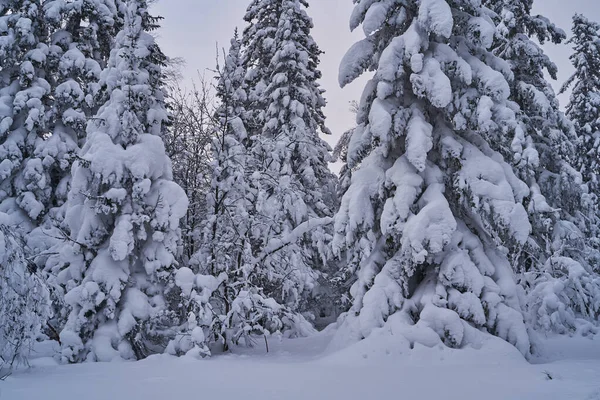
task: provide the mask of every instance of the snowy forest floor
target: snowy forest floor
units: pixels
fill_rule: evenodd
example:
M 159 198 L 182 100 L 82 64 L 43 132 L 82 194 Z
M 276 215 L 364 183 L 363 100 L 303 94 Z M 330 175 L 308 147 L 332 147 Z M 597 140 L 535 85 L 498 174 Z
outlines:
M 237 399 L 286 400 L 312 399 L 343 400 L 387 399 L 391 398 L 429 400 L 448 399 L 525 400 L 600 400 L 600 338 L 549 339 L 544 341 L 539 359 L 529 364 L 513 347 L 498 339 L 489 338 L 481 349 L 472 349 L 426 348 L 417 345 L 413 350 L 400 349 L 392 337 L 387 340 L 365 341 L 335 353 L 328 348 L 333 333 L 329 330 L 309 338 L 269 341 L 270 353 L 266 353 L 264 342 L 259 341 L 252 350 L 234 350 L 234 354 L 221 355 L 205 360 L 157 356 L 138 362 L 103 363 L 72 365 L 56 365 L 51 358 L 42 357 L 33 361 L 30 370 L 15 373 L 0 383 L 0 400 L 80 400 L 150 400 L 212 398 L 223 400 Z

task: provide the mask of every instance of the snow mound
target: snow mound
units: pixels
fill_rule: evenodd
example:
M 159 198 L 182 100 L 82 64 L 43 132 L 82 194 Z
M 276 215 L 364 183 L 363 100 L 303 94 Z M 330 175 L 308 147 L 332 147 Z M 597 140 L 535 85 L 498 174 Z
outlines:
M 355 343 L 352 333 L 348 333 L 347 329 L 339 329 L 327 349 L 327 354 L 320 362 L 330 365 L 348 365 L 352 364 L 365 365 L 378 365 L 384 363 L 391 363 L 429 365 L 449 365 L 460 364 L 477 365 L 481 364 L 492 365 L 528 365 L 523 356 L 514 346 L 499 338 L 482 332 L 474 328 L 465 329 L 465 335 L 469 336 L 469 345 L 460 349 L 451 348 L 443 344 L 438 334 L 432 330 L 419 326 L 408 326 L 400 320 L 399 313 L 391 316 L 383 327 L 374 329 L 368 337 Z

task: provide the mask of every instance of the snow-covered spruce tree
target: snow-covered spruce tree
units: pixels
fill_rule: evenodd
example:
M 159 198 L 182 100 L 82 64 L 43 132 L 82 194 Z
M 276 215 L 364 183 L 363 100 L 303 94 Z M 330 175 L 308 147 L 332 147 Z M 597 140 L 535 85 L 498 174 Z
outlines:
M 34 343 L 50 315 L 50 308 L 48 292 L 43 281 L 30 268 L 25 256 L 25 245 L 23 239 L 17 234 L 13 219 L 7 214 L 0 212 L 0 370 L 27 362 L 27 358 Z
M 43 16 L 49 35 L 49 43 L 52 61 L 47 63 L 45 75 L 50 86 L 52 95 L 45 117 L 45 136 L 36 140 L 34 152 L 28 163 L 35 163 L 40 166 L 40 174 L 50 187 L 49 197 L 45 205 L 47 212 L 36 228 L 27 237 L 27 243 L 38 265 L 45 271 L 51 290 L 56 321 L 51 322 L 58 330 L 64 321 L 64 283 L 57 277 L 69 262 L 61 253 L 69 233 L 64 220 L 64 212 L 71 179 L 71 167 L 85 139 L 87 122 L 98 110 L 97 98 L 100 91 L 99 79 L 101 70 L 106 66 L 113 40 L 122 23 L 113 0 L 90 1 L 86 0 L 68 1 L 48 0 L 43 3 Z
M 335 206 L 335 178 L 328 168 L 330 147 L 320 138 L 320 134 L 328 134 L 323 113 L 325 102 L 318 81 L 321 76 L 318 65 L 321 52 L 311 35 L 312 21 L 305 11 L 309 4 L 303 0 L 270 1 L 273 11 L 264 15 L 264 25 L 271 27 L 274 13 L 277 17 L 277 25 L 268 40 L 263 39 L 263 46 L 269 50 L 257 55 L 255 62 L 247 53 L 246 66 L 249 70 L 247 77 L 249 110 L 258 105 L 262 112 L 258 118 L 251 113 L 248 121 L 250 158 L 247 163 L 251 179 L 253 210 L 257 219 L 253 222 L 252 246 L 258 261 L 250 279 L 269 296 L 294 310 L 311 310 L 310 302 L 312 294 L 319 294 L 322 288 L 317 282 L 325 268 L 327 229 L 318 224 L 326 224 Z M 313 228 L 288 243 L 286 238 L 303 223 L 310 223 Z M 253 65 L 262 68 L 263 79 L 257 83 Z M 285 245 L 273 247 L 273 242 L 285 240 Z M 272 30 L 265 28 L 259 31 L 268 35 Z M 260 126 L 253 125 L 258 119 Z M 255 101 L 251 95 L 258 95 Z
M 66 218 L 71 234 L 71 257 L 68 272 L 70 279 L 65 300 L 71 310 L 66 325 L 60 334 L 64 360 L 74 362 L 85 360 L 103 361 L 115 358 L 138 359 L 163 350 L 170 335 L 169 328 L 179 320 L 176 313 L 179 300 L 174 283 L 175 255 L 180 237 L 179 222 L 186 212 L 187 200 L 181 188 L 172 181 L 171 166 L 160 135 L 168 115 L 163 105 L 161 65 L 162 53 L 148 31 L 156 21 L 148 15 L 146 0 L 131 0 L 123 3 L 124 25 L 118 35 L 107 66 L 101 74 L 100 81 L 108 99 L 87 126 L 87 140 L 73 168 L 73 180 L 67 204 Z
M 485 1 L 496 14 L 497 27 L 494 53 L 508 62 L 513 77 L 510 81 L 511 99 L 519 105 L 521 111 L 518 115 L 520 126 L 506 138 L 511 141 L 503 145 L 501 150 L 517 169 L 519 177 L 529 186 L 530 192 L 525 201 L 532 227 L 532 234 L 525 245 L 514 249 L 513 266 L 523 274 L 521 281 L 527 293 L 528 319 L 533 327 L 542 331 L 552 330 L 563 333 L 576 330 L 579 317 L 595 322 L 600 306 L 600 282 L 591 269 L 591 263 L 597 263 L 600 258 L 594 246 L 593 221 L 589 218 L 593 200 L 580 174 L 573 166 L 576 135 L 571 123 L 560 110 L 557 98 L 544 73 L 556 79 L 557 67 L 544 52 L 540 45 L 547 41 L 559 44 L 566 35 L 543 16 L 531 15 L 532 0 L 511 0 Z
M 579 140 L 575 161 L 575 165 L 583 175 L 585 181 L 588 185 L 591 193 L 597 194 L 600 187 L 599 179 L 600 169 L 600 37 L 600 24 L 589 20 L 584 15 L 576 14 L 573 18 L 572 36 L 568 42 L 573 45 L 574 52 L 570 58 L 575 71 L 563 86 L 561 93 L 572 87 L 570 100 L 567 106 L 567 115 L 574 124 Z
M 488 10 L 478 2 L 466 0 L 410 0 L 400 3 L 362 0 L 357 2 L 351 20 L 352 29 L 362 25 L 366 38 L 354 45 L 342 61 L 339 83 L 346 85 L 367 70 L 375 70 L 374 78 L 367 83 L 360 105 L 357 128 L 350 142 L 347 159 L 350 168 L 356 168 L 335 220 L 334 251 L 346 255 L 348 266 L 359 278 L 352 288 L 353 306 L 343 317 L 337 341 L 355 341 L 366 337 L 385 324 L 408 349 L 415 341 L 430 346 L 443 342 L 452 348 L 471 344 L 477 327 L 511 343 L 525 355 L 530 352 L 530 343 L 507 250 L 511 243 L 525 243 L 531 230 L 521 201 L 528 192 L 526 185 L 516 177 L 510 165 L 489 145 L 518 124 L 509 99 L 510 91 L 505 63 L 490 52 L 494 37 L 495 27 Z

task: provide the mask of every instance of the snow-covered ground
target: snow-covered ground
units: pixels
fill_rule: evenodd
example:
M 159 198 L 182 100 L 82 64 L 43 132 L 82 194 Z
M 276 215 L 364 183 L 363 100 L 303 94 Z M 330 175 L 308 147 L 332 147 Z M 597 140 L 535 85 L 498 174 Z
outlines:
M 35 360 L 30 370 L 13 374 L 0 384 L 0 400 L 96 400 L 261 399 L 294 400 L 298 399 L 357 400 L 373 399 L 466 400 L 474 399 L 499 400 L 600 400 L 600 339 L 558 339 L 545 341 L 543 348 L 544 358 L 533 364 L 526 362 L 517 350 L 498 339 L 488 338 L 481 349 L 453 350 L 441 347 L 432 349 L 417 346 L 411 350 L 404 349 L 392 338 L 379 336 L 338 352 L 332 352 L 328 346 L 332 336 L 331 331 L 308 338 L 269 342 L 270 352 L 266 355 L 264 343 L 259 341 L 253 350 L 201 360 L 163 356 L 155 356 L 140 362 L 103 363 L 59 366 L 46 357 Z

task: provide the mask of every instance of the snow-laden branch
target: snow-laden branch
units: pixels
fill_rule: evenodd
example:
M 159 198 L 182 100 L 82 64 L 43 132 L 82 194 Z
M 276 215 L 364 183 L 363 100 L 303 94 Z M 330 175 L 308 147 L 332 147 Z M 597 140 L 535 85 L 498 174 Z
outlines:
M 295 243 L 305 234 L 317 228 L 331 224 L 335 220 L 331 217 L 325 217 L 321 218 L 316 218 L 310 219 L 299 225 L 288 234 L 281 238 L 275 238 L 271 239 L 260 255 L 256 258 L 258 263 L 262 262 L 269 256 L 291 244 Z

